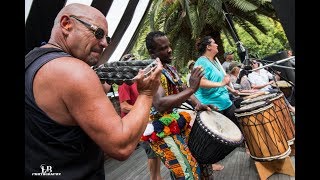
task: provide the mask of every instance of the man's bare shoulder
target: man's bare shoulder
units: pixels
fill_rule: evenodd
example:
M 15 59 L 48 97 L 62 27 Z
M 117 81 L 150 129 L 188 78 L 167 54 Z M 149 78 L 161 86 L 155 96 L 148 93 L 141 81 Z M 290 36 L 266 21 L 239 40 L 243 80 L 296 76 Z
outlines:
M 53 78 L 68 80 L 68 79 L 73 80 L 82 81 L 80 80 L 87 79 L 93 77 L 97 77 L 96 73 L 95 73 L 89 65 L 82 61 L 76 58 L 70 57 L 62 57 L 51 61 L 44 66 L 43 69 L 45 71 Z
M 78 59 L 70 57 L 62 57 L 53 60 L 44 65 L 38 72 L 36 75 L 35 80 L 36 85 L 50 87 L 52 88 L 47 90 L 52 91 L 70 91 L 68 92 L 76 91 L 80 89 L 91 89 L 93 87 L 102 87 L 99 79 L 97 75 L 93 69 L 89 65 L 82 61 Z

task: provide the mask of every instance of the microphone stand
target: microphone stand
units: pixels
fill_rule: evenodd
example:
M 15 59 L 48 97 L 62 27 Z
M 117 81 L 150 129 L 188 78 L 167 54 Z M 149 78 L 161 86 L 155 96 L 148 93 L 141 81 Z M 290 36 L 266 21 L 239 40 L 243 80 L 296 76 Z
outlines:
M 291 88 L 291 92 L 289 97 L 287 99 L 291 102 L 294 91 L 295 85 L 290 81 L 286 78 L 284 78 L 284 77 L 280 75 L 281 74 L 277 72 L 272 68 L 270 66 L 270 69 L 273 73 L 278 75 L 279 76 L 292 86 Z M 275 75 L 273 75 L 273 79 L 276 85 L 276 87 L 279 92 L 281 91 L 278 85 L 277 80 L 276 81 Z
M 295 87 L 295 85 L 290 81 L 286 78 L 281 75 L 279 74 L 281 73 L 276 72 L 273 68 L 269 67 L 271 71 L 275 74 L 276 74 L 283 79 L 288 83 L 291 85 L 293 86 L 291 87 Z M 275 80 L 276 85 L 278 86 L 276 82 Z
M 277 61 L 269 64 L 267 65 L 262 66 L 252 70 L 253 71 L 261 69 L 267 67 L 274 66 L 275 64 L 279 64 L 290 60 L 294 58 L 294 56 L 280 60 Z
M 271 66 L 282 68 L 295 70 L 295 68 L 293 67 L 289 67 L 281 65 L 274 64 Z M 259 60 L 260 62 L 264 64 L 265 63 L 274 63 L 274 61 L 263 60 Z

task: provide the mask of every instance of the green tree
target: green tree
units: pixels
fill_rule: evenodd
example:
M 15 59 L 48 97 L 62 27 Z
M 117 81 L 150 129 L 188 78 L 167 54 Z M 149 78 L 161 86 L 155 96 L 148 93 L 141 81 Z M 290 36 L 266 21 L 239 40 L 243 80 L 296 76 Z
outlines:
M 237 24 L 235 26 L 238 33 L 241 38 L 241 40 L 245 46 L 248 50 L 249 55 L 252 57 L 262 58 L 280 51 L 287 49 L 288 41 L 285 34 L 283 29 L 280 23 L 262 15 L 260 15 L 259 18 L 262 23 L 267 29 L 267 34 L 259 33 L 259 30 L 255 26 L 251 25 L 249 26 L 256 35 L 255 37 L 259 40 L 258 42 L 249 35 L 247 31 L 242 27 Z M 230 43 L 225 33 L 222 33 L 223 45 L 226 51 L 236 51 L 234 44 Z M 239 59 L 239 56 L 235 56 L 236 59 Z
M 247 41 L 243 42 L 245 45 L 250 47 L 250 51 L 255 52 L 256 49 L 252 49 L 254 43 L 263 45 L 260 38 L 261 34 L 267 34 L 270 26 L 263 23 L 259 15 L 263 15 L 272 19 L 278 21 L 270 0 L 154 0 L 151 5 L 143 25 L 142 25 L 136 42 L 131 52 L 139 58 L 144 59 L 148 58 L 148 54 L 145 45 L 145 37 L 150 31 L 159 30 L 164 31 L 168 36 L 172 45 L 174 58 L 173 63 L 181 73 L 187 72 L 186 65 L 190 59 L 195 59 L 199 56 L 196 51 L 196 43 L 198 39 L 206 35 L 211 35 L 215 40 L 218 45 L 218 58 L 222 60 L 223 55 L 226 44 L 225 39 L 229 42 L 230 47 L 235 46 L 235 42 L 231 37 L 229 25 L 226 22 L 226 12 L 228 12 L 237 27 L 242 27 L 243 32 L 239 33 L 240 40 L 247 39 L 250 35 L 252 41 L 247 45 Z M 275 36 L 282 37 L 281 33 Z

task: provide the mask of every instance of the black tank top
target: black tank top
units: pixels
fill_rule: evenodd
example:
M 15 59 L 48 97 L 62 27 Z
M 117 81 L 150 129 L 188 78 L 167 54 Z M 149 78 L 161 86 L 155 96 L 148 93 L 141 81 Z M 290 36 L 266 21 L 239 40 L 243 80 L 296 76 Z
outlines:
M 25 69 L 25 178 L 30 179 L 42 179 L 87 180 L 104 180 L 104 158 L 103 151 L 88 136 L 79 126 L 65 126 L 57 123 L 49 117 L 36 104 L 33 93 L 33 83 L 34 77 L 38 70 L 45 64 L 53 59 L 70 55 L 64 52 L 55 50 L 57 52 L 50 52 L 36 59 L 31 63 L 29 67 Z M 49 48 L 34 48 L 33 52 L 40 52 Z

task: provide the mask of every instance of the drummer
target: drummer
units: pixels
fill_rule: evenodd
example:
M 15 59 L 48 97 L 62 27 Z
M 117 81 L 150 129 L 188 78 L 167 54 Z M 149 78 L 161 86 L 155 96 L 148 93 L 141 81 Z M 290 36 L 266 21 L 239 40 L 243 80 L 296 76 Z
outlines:
M 204 75 L 200 82 L 200 88 L 196 91 L 195 96 L 204 104 L 212 104 L 218 108 L 219 112 L 231 120 L 239 127 L 239 123 L 237 122 L 237 118 L 235 117 L 234 110 L 237 109 L 230 98 L 228 90 L 226 86 L 230 81 L 230 75 L 224 75 L 223 68 L 222 70 L 214 59 L 218 51 L 218 46 L 214 40 L 211 36 L 205 36 L 198 44 L 198 49 L 200 56 L 197 60 L 194 66 L 195 67 L 201 66 L 204 70 Z M 218 164 L 214 164 L 222 167 L 224 166 Z
M 188 112 L 178 112 L 176 107 L 178 107 L 187 100 L 191 101 L 196 110 L 211 110 L 211 108 L 206 105 L 201 104 L 199 100 L 197 100 L 193 94 L 199 87 L 199 82 L 203 74 L 201 68 L 194 68 L 191 72 L 189 83 L 190 83 L 190 87 L 185 87 L 182 82 L 175 67 L 170 65 L 173 59 L 172 51 L 168 37 L 162 31 L 155 31 L 149 33 L 146 38 L 146 45 L 151 58 L 159 58 L 163 64 L 163 68 L 161 78 L 161 84 L 158 89 L 156 94 L 153 99 L 153 105 L 151 109 L 150 116 L 151 122 L 147 127 L 141 139 L 149 142 L 149 146 L 161 159 L 170 172 L 171 179 L 202 179 L 211 178 L 213 173 L 211 164 L 207 165 L 198 164 L 196 160 L 192 155 L 187 145 L 187 138 L 191 130 L 190 126 L 191 116 Z
M 257 89 L 252 89 L 250 83 L 247 79 L 247 77 L 248 71 L 243 69 L 242 70 L 243 64 L 237 61 L 233 61 L 229 66 L 229 69 L 230 81 L 233 85 L 235 90 L 236 89 L 239 90 L 240 93 L 254 93 L 260 91 Z
M 273 80 L 273 76 L 270 72 L 263 68 L 262 69 L 254 70 L 258 68 L 263 65 L 255 59 L 251 59 L 250 63 L 253 70 L 248 76 L 248 80 L 249 80 L 253 89 L 258 89 L 263 91 L 274 92 L 276 92 L 275 91 L 271 85 L 271 84 L 275 82 Z
M 229 66 L 229 70 L 228 70 L 230 77 L 230 83 L 232 83 L 233 87 L 228 86 L 227 84 L 227 88 L 229 91 L 230 98 L 233 102 L 236 107 L 239 108 L 242 101 L 247 97 L 258 96 L 264 94 L 264 92 L 260 91 L 257 89 L 252 89 L 250 83 L 246 78 L 247 78 L 246 74 L 243 73 L 248 71 L 240 68 L 244 67 L 243 66 L 243 64 L 237 61 L 232 61 Z M 243 96 L 244 93 L 247 96 Z M 239 76 L 241 73 L 241 77 Z

